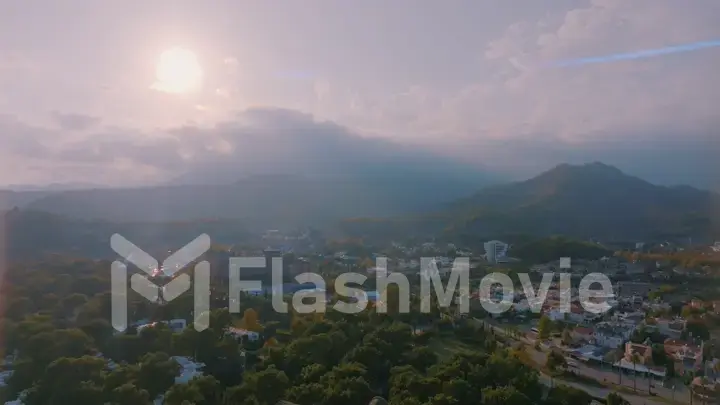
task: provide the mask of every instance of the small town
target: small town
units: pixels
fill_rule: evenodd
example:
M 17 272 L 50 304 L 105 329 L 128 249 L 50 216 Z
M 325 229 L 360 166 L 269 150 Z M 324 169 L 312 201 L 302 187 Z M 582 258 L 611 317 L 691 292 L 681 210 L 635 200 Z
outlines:
M 537 371 L 546 388 L 563 383 L 601 399 L 614 392 L 624 395 L 632 403 L 685 403 L 715 400 L 720 382 L 720 347 L 716 339 L 720 317 L 720 299 L 700 298 L 701 291 L 691 286 L 710 283 L 703 269 L 681 268 L 671 262 L 651 262 L 643 257 L 664 256 L 671 258 L 683 253 L 676 247 L 656 247 L 653 254 L 639 243 L 634 249 L 592 259 L 559 258 L 548 262 L 528 265 L 526 261 L 513 256 L 514 247 L 498 240 L 483 243 L 479 249 L 460 249 L 456 245 L 429 242 L 411 246 L 394 243 L 376 252 L 352 242 L 343 249 L 295 256 L 294 247 L 309 248 L 308 237 L 280 237 L 278 231 L 264 233 L 260 243 L 283 243 L 282 247 L 253 250 L 246 247 L 220 247 L 213 253 L 222 257 L 243 249 L 245 254 L 265 255 L 265 267 L 250 269 L 250 274 L 269 280 L 273 258 L 284 257 L 284 283 L 259 290 L 242 292 L 239 305 L 245 308 L 244 313 L 221 315 L 229 309 L 227 283 L 219 271 L 212 285 L 211 320 L 226 317 L 222 335 L 238 344 L 238 371 L 253 363 L 266 361 L 272 347 L 292 343 L 302 335 L 297 335 L 301 318 L 330 319 L 337 316 L 329 306 L 343 297 L 335 288 L 291 281 L 295 275 L 312 270 L 331 278 L 355 270 L 366 275 L 372 285 L 378 272 L 383 271 L 386 277 L 399 272 L 411 280 L 411 312 L 402 315 L 397 307 L 385 315 L 408 324 L 415 339 L 424 339 L 435 352 L 432 356 L 448 356 L 447 350 L 466 350 L 478 341 L 511 348 L 522 363 Z M 459 291 L 450 306 L 422 313 L 414 305 L 422 298 L 418 287 L 423 273 L 420 263 L 422 257 L 432 257 L 441 281 L 447 285 L 458 257 L 470 258 L 469 280 L 476 288 L 487 275 L 502 273 L 514 277 L 524 269 L 533 282 L 539 282 L 545 274 L 568 274 L 572 283 L 592 273 L 606 274 L 613 282 L 613 291 L 601 300 L 611 309 L 600 314 L 587 311 L 579 301 L 577 284 L 570 288 L 569 312 L 561 311 L 562 294 L 556 275 L 538 312 L 533 311 L 522 286 L 506 292 L 496 283 L 489 290 L 471 289 L 467 313 L 461 309 Z M 135 308 L 130 330 L 114 331 L 112 339 L 158 339 L 166 332 L 178 339 L 192 333 L 192 318 L 170 318 L 183 304 L 160 300 L 149 308 L 145 304 Z M 289 296 L 299 293 L 316 300 L 321 297 L 327 312 L 302 315 L 294 308 L 290 314 L 278 314 L 268 307 L 270 296 L 279 292 L 280 286 L 286 302 L 295 302 Z M 173 382 L 181 385 L 202 377 L 207 366 L 198 355 L 185 355 L 179 349 L 171 358 L 180 366 Z M 398 306 L 391 283 L 384 291 L 363 286 L 371 314 L 381 305 Z M 92 356 L 106 360 L 111 371 L 121 367 L 125 353 L 108 354 L 98 351 Z M 2 380 L 5 385 L 13 373 L 17 352 L 5 358 Z M 485 302 L 497 302 L 508 301 L 509 310 L 501 313 L 486 312 Z M 386 258 L 387 269 L 378 269 L 376 259 L 393 252 L 402 254 L 399 258 Z M 713 255 L 718 244 L 694 250 L 693 257 L 704 257 L 702 251 Z M 157 280 L 167 277 L 156 268 L 152 277 Z M 72 311 L 82 311 L 89 301 Z M 119 350 L 109 343 L 105 350 Z M 249 301 L 255 303 L 251 308 L 242 304 Z M 345 295 L 351 302 L 358 297 Z
M 720 405 L 720 114 L 720 0 L 539 0 L 393 1 L 1 0 L 0 5 L 0 405 Z

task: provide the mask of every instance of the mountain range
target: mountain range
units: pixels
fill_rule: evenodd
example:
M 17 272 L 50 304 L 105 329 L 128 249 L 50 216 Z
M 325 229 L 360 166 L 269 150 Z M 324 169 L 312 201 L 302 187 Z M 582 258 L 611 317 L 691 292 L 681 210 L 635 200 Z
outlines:
M 473 233 L 485 233 L 510 228 L 517 231 L 545 234 L 567 234 L 587 238 L 644 238 L 654 235 L 709 235 L 714 229 L 720 207 L 719 195 L 685 186 L 677 187 L 657 186 L 636 177 L 627 175 L 614 167 L 597 162 L 580 166 L 562 165 L 527 181 L 487 188 L 472 196 L 453 203 L 450 209 L 469 218 L 463 224 L 466 230 Z
M 354 216 L 388 216 L 420 212 L 430 209 L 440 203 L 468 195 L 480 185 L 469 180 L 448 177 L 414 176 L 316 177 L 312 178 L 288 175 L 258 175 L 244 178 L 231 184 L 219 185 L 177 185 L 124 189 L 105 189 L 71 190 L 54 193 L 38 192 L 33 194 L 11 193 L 8 198 L 15 205 L 27 210 L 47 212 L 77 218 L 125 222 L 130 221 L 159 222 L 206 219 L 241 219 L 251 224 L 266 228 L 285 228 L 289 226 L 319 224 Z
M 359 220 L 345 221 L 343 230 L 355 235 L 388 234 L 382 229 L 394 229 L 407 233 L 425 232 L 458 236 L 491 237 L 504 234 L 565 235 L 588 239 L 619 240 L 639 240 L 687 237 L 714 238 L 720 235 L 720 195 L 686 186 L 668 187 L 656 185 L 626 174 L 614 167 L 595 162 L 582 165 L 563 164 L 528 180 L 487 187 L 470 196 L 445 204 L 427 214 L 386 221 Z
M 182 185 L 124 189 L 93 189 L 89 190 L 6 192 L 4 198 L 22 208 L 10 211 L 4 218 L 8 248 L 30 253 L 38 251 L 84 251 L 105 248 L 110 234 L 121 231 L 149 241 L 160 240 L 169 245 L 185 243 L 200 232 L 213 233 L 215 239 L 227 241 L 260 229 L 287 229 L 302 226 L 323 228 L 338 235 L 374 239 L 406 239 L 413 236 L 442 237 L 474 243 L 503 235 L 524 234 L 536 236 L 564 235 L 578 238 L 611 241 L 641 241 L 688 237 L 713 239 L 720 236 L 720 195 L 686 186 L 674 187 L 659 186 L 626 174 L 614 167 L 597 162 L 581 165 L 563 164 L 528 180 L 484 187 L 479 180 L 444 175 L 406 176 L 305 177 L 286 175 L 250 176 L 228 185 Z

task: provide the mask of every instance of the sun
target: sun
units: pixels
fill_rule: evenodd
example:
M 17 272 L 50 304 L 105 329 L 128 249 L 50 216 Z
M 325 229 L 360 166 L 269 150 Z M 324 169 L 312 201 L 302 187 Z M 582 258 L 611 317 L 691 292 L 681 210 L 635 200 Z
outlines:
M 178 47 L 174 47 L 161 53 L 157 61 L 155 74 L 156 80 L 151 87 L 152 89 L 164 92 L 176 94 L 181 94 L 194 92 L 198 90 L 202 87 L 203 75 L 202 69 L 195 53 L 189 50 Z

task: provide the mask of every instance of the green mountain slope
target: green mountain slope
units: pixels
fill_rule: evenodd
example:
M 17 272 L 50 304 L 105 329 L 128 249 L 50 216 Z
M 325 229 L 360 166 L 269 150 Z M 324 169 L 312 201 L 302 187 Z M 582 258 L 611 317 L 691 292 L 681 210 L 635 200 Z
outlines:
M 591 163 L 578 166 L 563 164 L 528 180 L 486 188 L 471 196 L 440 207 L 431 214 L 393 221 L 348 221 L 342 226 L 351 234 L 380 234 L 382 229 L 432 233 L 472 238 L 490 237 L 505 234 L 525 234 L 537 236 L 560 235 L 609 240 L 639 240 L 691 236 L 712 238 L 719 234 L 720 199 L 717 194 L 688 187 L 670 187 L 658 186 L 624 173 L 616 168 L 600 163 Z

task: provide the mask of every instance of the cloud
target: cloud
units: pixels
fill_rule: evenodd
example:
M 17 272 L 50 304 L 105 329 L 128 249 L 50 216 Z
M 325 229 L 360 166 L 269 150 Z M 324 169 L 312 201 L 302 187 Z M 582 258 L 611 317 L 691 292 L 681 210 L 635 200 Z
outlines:
M 184 168 L 209 169 L 212 165 L 253 169 L 270 165 L 261 158 L 266 152 L 281 155 L 281 165 L 299 169 L 315 158 L 318 167 L 343 167 L 379 153 L 363 141 L 324 139 L 329 133 L 383 137 L 411 146 L 421 144 L 442 153 L 526 176 L 563 161 L 602 160 L 656 180 L 693 183 L 712 170 L 707 151 L 716 151 L 720 87 L 715 68 L 720 65 L 720 48 L 708 48 L 650 58 L 551 69 L 553 63 L 720 39 L 720 3 L 716 0 L 583 0 L 563 0 L 540 6 L 511 7 L 501 2 L 464 9 L 436 7 L 429 14 L 400 12 L 388 27 L 379 23 L 369 37 L 362 7 L 348 12 L 353 18 L 333 18 L 331 10 L 296 17 L 304 24 L 282 25 L 257 17 L 257 26 L 281 26 L 276 35 L 258 37 L 251 47 L 242 42 L 243 30 L 256 20 L 217 31 L 207 30 L 211 46 L 192 45 L 205 51 L 207 78 L 203 91 L 178 98 L 148 91 L 144 77 L 151 75 L 152 66 L 131 62 L 147 35 L 113 41 L 112 63 L 82 64 L 83 59 L 65 57 L 78 49 L 76 36 L 62 39 L 73 47 L 20 52 L 9 65 L 0 62 L 0 110 L 17 114 L 14 120 L 5 119 L 1 141 L 14 151 L 52 157 L 57 166 L 95 164 L 112 171 L 117 163 L 99 163 L 108 160 L 152 167 L 168 177 Z M 42 128 L 34 112 L 59 110 L 103 119 L 92 125 L 54 122 L 52 128 Z M 31 166 L 16 158 L 14 174 Z M 347 33 L 339 43 L 331 36 L 340 29 Z M 301 38 L 294 27 L 309 27 Z M 122 129 L 104 128 L 100 125 L 118 124 Z M 678 167 L 675 176 L 664 161 Z M 427 31 L 430 18 L 438 30 Z M 246 108 L 259 105 L 277 107 L 268 109 Z M 62 172 L 49 167 L 48 175 Z M 87 175 L 101 173 L 89 167 Z M 27 140 L 14 134 L 30 134 Z M 231 14 L 220 7 L 218 14 Z M 100 89 L 107 82 L 112 90 Z
M 2 153 L 11 156 L 15 155 L 27 158 L 34 158 L 41 159 L 47 157 L 51 153 L 49 148 L 45 143 L 53 140 L 53 132 L 44 128 L 28 125 L 23 122 L 13 115 L 7 114 L 0 114 L 0 142 L 3 146 Z
M 53 112 L 52 117 L 56 123 L 60 126 L 61 129 L 72 131 L 83 131 L 95 127 L 100 124 L 101 120 L 100 118 L 82 114 L 80 114 Z
M 428 151 L 377 139 L 366 139 L 333 122 L 316 120 L 312 115 L 292 110 L 272 108 L 254 108 L 238 112 L 233 119 L 208 126 L 189 125 L 160 129 L 152 132 L 122 128 L 106 128 L 78 137 L 73 126 L 69 130 L 34 127 L 11 116 L 0 116 L 0 131 L 5 153 L 11 153 L 24 167 L 41 162 L 43 167 L 53 167 L 75 177 L 66 180 L 96 182 L 107 176 L 118 178 L 120 173 L 136 172 L 166 179 L 180 178 L 187 182 L 232 182 L 245 175 L 268 173 L 277 173 L 316 176 L 347 174 L 381 170 L 379 165 L 419 165 L 442 158 Z M 18 183 L 20 179 L 6 182 Z
M 425 139 L 458 155 L 473 156 L 489 165 L 528 175 L 562 161 L 606 159 L 631 171 L 640 171 L 659 181 L 668 171 L 658 167 L 661 161 L 683 162 L 689 166 L 684 176 L 667 176 L 668 181 L 696 182 L 704 167 L 691 156 L 679 156 L 679 151 L 705 157 L 703 150 L 718 150 L 718 139 L 712 136 L 720 125 L 716 107 L 720 102 L 720 85 L 715 72 L 720 63 L 720 49 L 706 49 L 650 58 L 554 69 L 546 68 L 549 62 L 622 53 L 704 41 L 720 38 L 720 26 L 712 22 L 720 19 L 720 2 L 700 1 L 690 4 L 667 0 L 622 1 L 618 0 L 594 0 L 586 7 L 550 14 L 538 20 L 520 21 L 509 26 L 502 36 L 488 43 L 483 55 L 488 74 L 456 92 L 441 96 L 431 88 L 399 102 L 388 99 L 380 105 L 386 121 L 394 120 L 396 133 L 432 133 Z
M 715 66 L 720 65 L 720 49 L 705 49 L 653 58 L 553 69 L 545 68 L 550 62 L 631 52 L 710 40 L 720 38 L 720 26 L 712 22 L 720 18 L 720 2 L 703 0 L 689 4 L 672 0 L 642 0 L 638 1 L 594 0 L 588 6 L 550 14 L 538 20 L 519 21 L 509 26 L 502 36 L 489 42 L 484 52 L 485 75 L 459 91 L 442 96 L 436 108 L 412 110 L 415 119 L 406 122 L 434 121 L 446 130 L 447 136 L 459 142 L 500 139 L 521 139 L 540 135 L 553 142 L 569 142 L 580 148 L 579 142 L 636 134 L 651 134 L 656 131 L 674 129 L 680 137 L 695 133 L 703 133 L 720 123 L 715 107 L 720 101 L 720 81 L 716 80 Z M 394 108 L 387 102 L 386 109 L 396 111 L 408 107 L 406 103 Z M 431 96 L 437 98 L 439 93 L 431 91 Z
M 87 180 L 99 184 L 122 185 L 142 183 L 142 180 L 156 178 L 161 175 L 155 167 L 145 162 L 151 162 L 154 157 L 151 153 L 161 153 L 164 149 L 160 147 L 155 151 L 143 156 L 142 147 L 141 137 L 133 138 L 131 131 L 123 131 L 119 134 L 114 134 L 115 143 L 110 132 L 79 135 L 77 131 L 55 127 L 51 128 L 30 124 L 13 115 L 0 114 L 0 144 L 4 145 L 0 153 L 0 184 L 13 184 L 26 183 L 45 184 L 55 182 L 74 182 Z
M 652 134 L 627 134 L 623 137 L 587 139 L 581 144 L 564 142 L 551 134 L 523 137 L 469 140 L 449 148 L 421 148 L 380 139 L 362 137 L 347 127 L 294 110 L 271 108 L 251 108 L 237 113 L 232 119 L 207 126 L 191 124 L 152 131 L 123 128 L 106 128 L 78 137 L 75 132 L 31 126 L 12 116 L 0 116 L 0 127 L 6 162 L 15 162 L 17 167 L 41 166 L 54 175 L 54 181 L 104 182 L 108 179 L 137 179 L 146 177 L 155 181 L 177 180 L 188 183 L 228 183 L 248 174 L 275 173 L 314 176 L 371 173 L 385 176 L 404 172 L 412 168 L 436 175 L 467 173 L 468 177 L 476 176 L 490 166 L 497 172 L 523 177 L 548 169 L 560 162 L 578 163 L 599 160 L 615 165 L 633 174 L 661 183 L 686 183 L 713 188 L 718 182 L 711 176 L 720 147 L 712 132 L 691 134 L 679 140 L 671 130 Z M 492 156 L 478 160 L 477 155 Z M 24 182 L 14 177 L 12 183 Z
M 498 85 L 478 86 L 455 101 L 461 104 L 476 103 L 490 106 L 476 117 L 484 121 L 496 121 L 494 130 L 506 135 L 526 135 L 531 132 L 548 132 L 569 140 L 595 139 L 621 133 L 648 132 L 671 128 L 684 132 L 699 132 L 719 121 L 713 107 L 720 99 L 720 82 L 714 79 L 714 66 L 720 65 L 720 51 L 708 49 L 644 60 L 622 61 L 576 67 L 572 69 L 544 69 L 548 62 L 631 52 L 720 38 L 720 28 L 711 22 L 720 17 L 720 4 L 712 1 L 693 2 L 691 6 L 671 0 L 649 1 L 594 0 L 588 7 L 576 9 L 538 21 L 519 23 L 508 28 L 504 36 L 490 43 L 485 54 L 490 61 L 507 63 L 505 70 L 506 79 Z
M 520 177 L 529 176 L 564 161 L 577 162 L 603 160 L 658 182 L 674 183 L 679 182 L 708 186 L 707 174 L 713 165 L 697 156 L 710 157 L 708 151 L 720 151 L 716 134 L 720 121 L 716 109 L 720 102 L 720 84 L 715 71 L 720 64 L 720 49 L 709 48 L 649 58 L 553 69 L 546 66 L 553 62 L 633 52 L 720 39 L 720 26 L 713 22 L 720 20 L 720 2 L 709 0 L 688 3 L 671 0 L 594 0 L 574 9 L 549 12 L 540 18 L 514 22 L 482 50 L 482 70 L 473 81 L 451 91 L 424 83 L 408 86 L 406 91 L 383 90 L 376 95 L 362 89 L 339 96 L 334 85 L 323 95 L 329 108 L 351 99 L 353 107 L 339 114 L 341 122 L 389 136 L 432 145 L 460 157 L 477 160 Z M 673 162 L 684 167 L 674 173 L 662 162 Z

